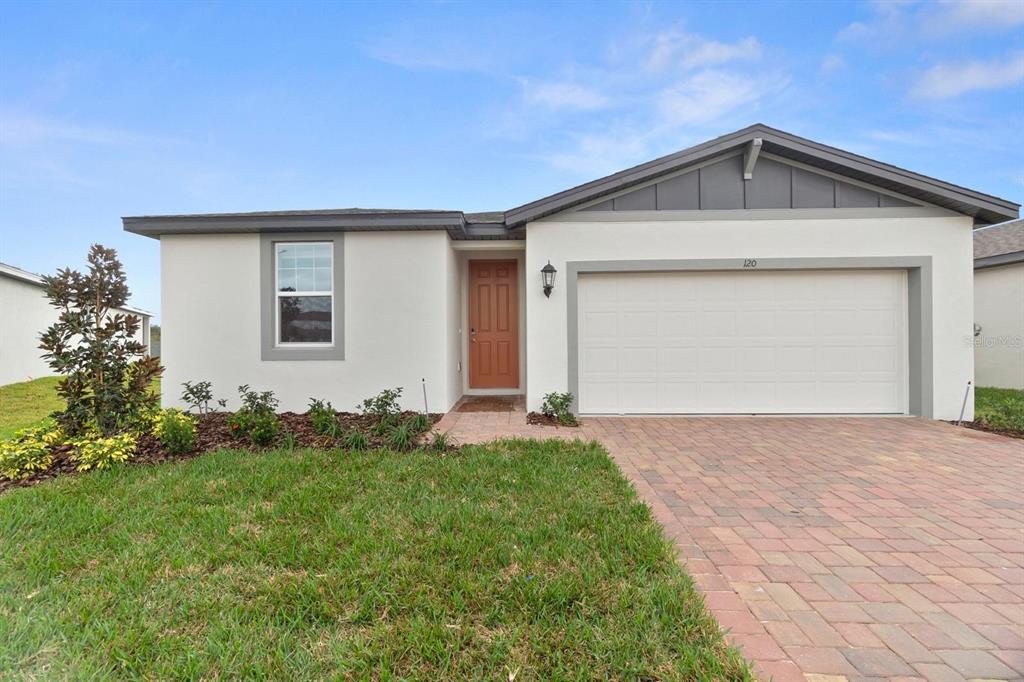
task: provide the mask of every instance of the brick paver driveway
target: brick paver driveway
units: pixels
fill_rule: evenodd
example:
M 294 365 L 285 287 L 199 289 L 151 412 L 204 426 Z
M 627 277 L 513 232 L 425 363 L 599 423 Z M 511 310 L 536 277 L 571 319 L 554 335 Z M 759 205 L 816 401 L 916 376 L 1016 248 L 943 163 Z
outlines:
M 821 681 L 886 678 L 943 680 L 1024 679 L 1024 442 L 919 419 L 851 418 L 610 418 L 588 419 L 578 435 L 602 441 L 664 526 L 723 628 L 766 678 Z M 549 437 L 555 429 L 525 426 L 522 413 L 449 414 L 441 425 L 463 442 L 515 435 Z

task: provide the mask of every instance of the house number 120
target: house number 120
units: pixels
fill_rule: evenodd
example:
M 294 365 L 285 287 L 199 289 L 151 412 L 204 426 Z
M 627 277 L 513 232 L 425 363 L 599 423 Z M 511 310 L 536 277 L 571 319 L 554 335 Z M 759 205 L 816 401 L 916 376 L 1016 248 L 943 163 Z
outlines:
M 757 259 L 744 259 L 743 264 L 743 268 L 757 268 Z

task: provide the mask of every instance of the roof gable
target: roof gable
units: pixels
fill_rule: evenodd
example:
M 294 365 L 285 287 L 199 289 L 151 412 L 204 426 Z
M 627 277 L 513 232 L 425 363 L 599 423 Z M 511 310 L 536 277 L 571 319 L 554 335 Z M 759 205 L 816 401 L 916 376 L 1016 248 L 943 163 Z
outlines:
M 788 162 L 780 157 L 762 156 L 748 172 L 742 153 L 733 153 L 714 159 L 693 169 L 668 175 L 624 192 L 580 206 L 575 211 L 685 210 L 906 207 L 920 205 L 872 187 L 850 182 Z
M 1017 218 L 1019 204 L 961 187 L 758 124 L 747 128 L 518 207 L 506 212 L 506 225 L 513 227 L 586 204 L 647 184 L 656 179 L 676 175 L 701 166 L 716 158 L 737 156 L 745 167 L 754 146 L 763 157 L 800 167 L 817 176 L 840 177 L 833 185 L 833 207 L 855 205 L 877 201 L 877 205 L 906 205 L 883 203 L 881 196 L 895 197 L 910 205 L 914 202 L 929 204 L 974 217 L 977 222 L 984 224 Z M 747 205 L 746 197 L 738 206 L 739 189 L 731 168 L 715 176 L 715 181 L 724 181 L 724 185 L 700 194 L 701 208 L 714 209 L 724 202 L 738 208 Z M 792 181 L 793 195 L 790 206 L 801 207 L 804 202 L 824 203 L 829 183 L 801 177 L 799 181 Z M 633 200 L 650 202 L 650 190 L 621 203 L 628 205 Z M 753 204 L 777 201 L 762 196 L 760 190 L 754 192 Z M 769 197 L 781 197 L 781 189 L 766 190 Z M 860 192 L 866 187 L 877 197 Z

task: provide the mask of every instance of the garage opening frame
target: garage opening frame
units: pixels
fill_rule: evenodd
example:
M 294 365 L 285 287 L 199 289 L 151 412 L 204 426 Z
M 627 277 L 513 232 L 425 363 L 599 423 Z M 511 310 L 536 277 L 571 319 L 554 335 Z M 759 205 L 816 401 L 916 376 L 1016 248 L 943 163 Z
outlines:
M 933 385 L 932 256 L 870 256 L 865 257 L 732 258 L 718 259 L 666 259 L 587 261 L 567 261 L 566 268 L 568 390 L 574 395 L 573 412 L 579 413 L 579 356 L 578 277 L 584 274 L 733 271 L 838 270 L 903 270 L 907 272 L 908 354 L 908 372 L 909 414 L 929 418 L 933 418 Z M 757 266 L 751 267 L 752 260 Z

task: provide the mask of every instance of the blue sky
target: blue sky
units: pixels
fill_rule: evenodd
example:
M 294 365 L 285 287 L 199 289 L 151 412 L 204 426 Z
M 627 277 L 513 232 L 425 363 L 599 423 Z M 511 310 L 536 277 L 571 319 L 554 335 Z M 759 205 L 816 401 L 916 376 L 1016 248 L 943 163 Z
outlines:
M 1024 195 L 1024 1 L 1005 2 L 857 3 L 400 3 L 1 3 L 0 8 L 0 260 L 39 273 L 81 263 L 90 242 L 117 247 L 128 270 L 134 305 L 159 309 L 159 249 L 156 241 L 121 232 L 120 215 L 342 207 L 346 206 L 502 210 L 759 121 L 759 122 L 1018 202 Z

